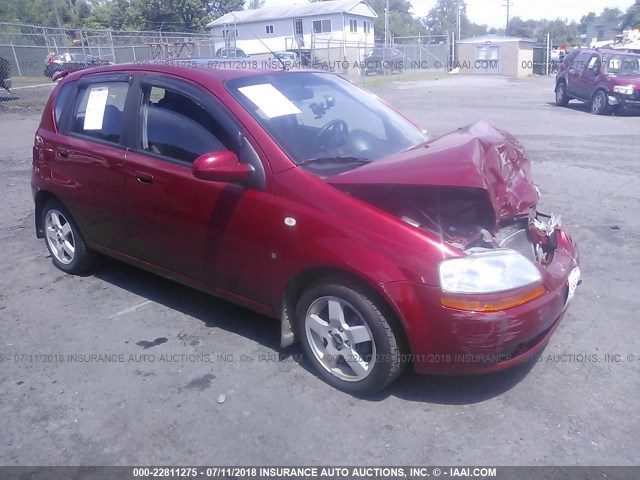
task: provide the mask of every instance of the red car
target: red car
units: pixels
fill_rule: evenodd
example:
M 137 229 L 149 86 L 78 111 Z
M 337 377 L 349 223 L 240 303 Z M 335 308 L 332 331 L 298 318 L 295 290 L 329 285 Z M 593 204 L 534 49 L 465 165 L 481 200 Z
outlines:
M 376 96 L 334 74 L 308 71 L 241 71 L 197 61 L 189 66 L 120 65 L 68 74 L 53 91 L 35 136 L 32 179 L 37 236 L 45 239 L 55 266 L 72 275 L 87 270 L 96 253 L 108 255 L 280 319 L 282 347 L 298 341 L 320 377 L 339 389 L 358 394 L 374 392 L 391 383 L 410 362 L 418 372 L 457 374 L 501 370 L 528 359 L 545 346 L 567 309 L 579 280 L 578 249 L 556 219 L 537 212 L 538 195 L 523 148 L 511 135 L 482 122 L 434 140 Z
M 579 100 L 589 105 L 591 113 L 598 115 L 607 115 L 623 109 L 634 111 L 640 111 L 640 55 L 621 50 L 605 49 L 577 49 L 565 58 L 556 77 L 556 105 L 565 106 L 573 99 Z

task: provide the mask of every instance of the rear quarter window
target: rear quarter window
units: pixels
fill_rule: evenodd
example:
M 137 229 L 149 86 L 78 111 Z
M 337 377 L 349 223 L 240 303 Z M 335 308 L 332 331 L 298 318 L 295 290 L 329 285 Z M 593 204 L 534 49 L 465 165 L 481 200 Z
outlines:
M 54 105 L 54 114 L 56 126 L 58 126 L 61 120 L 62 114 L 66 105 L 70 101 L 70 97 L 71 93 L 75 87 L 76 82 L 70 82 L 63 85 L 57 95 Z

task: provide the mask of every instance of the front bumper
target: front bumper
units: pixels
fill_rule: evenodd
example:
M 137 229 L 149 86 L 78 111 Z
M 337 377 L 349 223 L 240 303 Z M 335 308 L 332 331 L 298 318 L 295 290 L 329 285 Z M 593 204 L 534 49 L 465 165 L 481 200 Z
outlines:
M 633 95 L 625 95 L 617 93 L 608 93 L 608 102 L 610 106 L 632 110 L 640 110 L 640 91 L 636 91 Z
M 544 348 L 566 312 L 570 272 L 579 265 L 579 253 L 576 245 L 565 233 L 559 232 L 558 244 L 552 262 L 546 266 L 543 280 L 547 293 L 525 304 L 497 312 L 477 312 L 451 309 L 441 306 L 441 290 L 437 287 L 409 282 L 395 282 L 384 284 L 384 289 L 400 316 L 411 347 L 411 358 L 415 368 L 420 373 L 447 374 L 470 374 L 490 372 L 505 369 L 528 360 Z

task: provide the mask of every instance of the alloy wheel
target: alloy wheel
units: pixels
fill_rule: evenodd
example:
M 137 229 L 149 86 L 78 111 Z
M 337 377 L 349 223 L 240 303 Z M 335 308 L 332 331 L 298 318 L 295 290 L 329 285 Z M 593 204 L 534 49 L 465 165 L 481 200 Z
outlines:
M 376 348 L 372 333 L 364 318 L 353 305 L 341 298 L 332 296 L 324 296 L 317 299 L 308 307 L 304 322 L 307 340 L 313 354 L 323 368 L 336 377 L 342 380 L 352 382 L 360 381 L 367 377 L 373 369 L 376 359 Z
M 47 212 L 45 220 L 45 232 L 46 240 L 51 252 L 57 260 L 66 265 L 72 264 L 75 254 L 75 237 L 71 225 L 68 220 L 59 210 L 52 209 Z

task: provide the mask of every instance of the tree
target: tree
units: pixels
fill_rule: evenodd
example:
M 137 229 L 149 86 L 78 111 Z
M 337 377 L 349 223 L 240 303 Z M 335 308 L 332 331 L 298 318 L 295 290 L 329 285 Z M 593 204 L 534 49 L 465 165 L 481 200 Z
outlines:
M 589 25 L 597 21 L 598 18 L 597 14 L 593 12 L 590 12 L 586 15 L 582 16 L 580 21 L 579 28 L 579 32 L 582 34 L 586 34 Z
M 467 19 L 466 12 L 466 4 L 464 1 L 452 0 L 437 0 L 436 4 L 429 12 L 425 20 L 425 25 L 429 34 L 436 35 L 441 35 L 453 31 L 457 32 L 458 28 L 458 9 L 460 9 L 460 17 L 462 26 L 462 18 Z
M 420 34 L 425 34 L 426 30 L 418 20 L 412 16 L 411 12 L 412 4 L 407 0 L 389 0 L 389 28 L 391 35 L 395 37 L 402 36 L 417 36 Z M 388 0 L 370 0 L 368 3 L 378 15 L 374 27 L 376 41 L 383 41 L 385 36 L 385 11 Z
M 636 0 L 635 4 L 631 6 L 623 17 L 621 25 L 623 29 L 633 29 L 640 28 L 640 0 Z
M 551 41 L 553 45 L 578 45 L 582 42 L 580 41 L 579 26 L 577 22 L 569 22 L 566 20 L 560 19 L 550 20 L 544 19 L 539 21 L 534 30 L 534 38 L 541 42 L 545 40 L 547 33 L 550 34 Z
M 621 10 L 617 8 L 604 8 L 603 12 L 599 16 L 597 20 L 602 23 L 618 26 L 620 24 L 623 14 Z
M 0 1 L 0 21 L 8 22 L 12 22 L 16 21 L 16 0 L 7 0 L 5 1 Z
M 506 36 L 512 36 L 524 38 L 534 38 L 537 22 L 533 20 L 529 20 L 525 21 L 518 17 L 514 17 L 510 19 L 509 26 L 506 32 Z
M 466 11 L 466 2 L 463 0 L 437 0 L 436 4 L 422 21 L 430 35 L 442 35 L 452 31 L 458 33 L 458 18 L 460 22 L 460 36 L 463 38 L 483 35 L 487 33 L 487 26 L 473 23 L 468 19 Z M 458 16 L 458 9 L 460 11 Z
M 229 12 L 243 9 L 244 0 L 101 0 L 93 9 L 85 23 L 87 27 L 113 28 L 120 29 L 165 30 L 170 31 L 187 30 L 201 31 L 212 20 Z
M 252 10 L 259 9 L 263 7 L 265 3 L 265 0 L 249 0 L 246 5 L 246 9 Z

